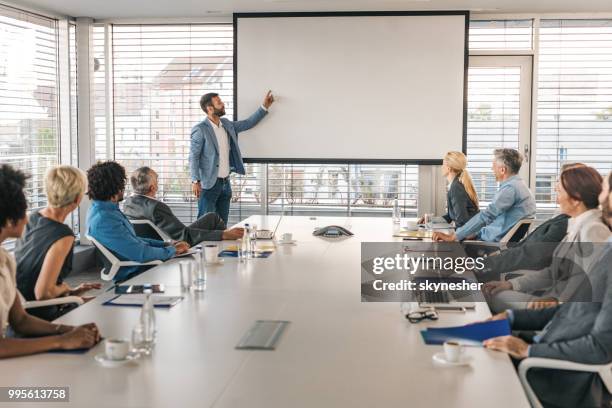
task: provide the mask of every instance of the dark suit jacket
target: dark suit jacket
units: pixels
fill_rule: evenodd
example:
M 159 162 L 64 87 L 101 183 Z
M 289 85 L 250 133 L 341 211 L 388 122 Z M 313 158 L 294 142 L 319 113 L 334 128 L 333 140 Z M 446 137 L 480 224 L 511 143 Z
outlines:
M 569 216 L 561 214 L 546 221 L 538 227 L 524 239 L 503 251 L 500 254 L 487 257 L 484 262 L 485 269 L 497 274 L 523 269 L 534 270 L 543 269 L 551 264 L 553 254 L 560 241 L 566 236 Z
M 443 218 L 449 223 L 454 220 L 456 228 L 461 227 L 471 219 L 475 214 L 479 212 L 478 208 L 468 195 L 463 184 L 457 178 L 456 177 L 451 183 L 447 195 L 447 214 L 443 215 Z
M 186 241 L 192 246 L 204 241 L 218 241 L 222 240 L 222 236 L 225 226 L 222 220 L 216 214 L 210 213 L 205 215 L 189 226 L 185 226 L 173 213 L 171 209 L 163 202 L 141 195 L 134 195 L 125 200 L 123 211 L 127 217 L 134 219 L 148 219 L 169 235 L 172 239 L 177 240 Z
M 587 364 L 607 364 L 612 362 L 612 277 L 609 272 L 612 261 L 612 243 L 607 243 L 608 247 L 605 253 L 589 274 L 590 282 L 585 282 L 592 294 L 592 302 L 568 302 L 556 307 L 538 310 L 523 309 L 513 311 L 514 317 L 512 328 L 516 330 L 542 330 L 540 342 L 530 345 L 529 356 L 564 360 Z M 529 379 L 539 398 L 547 405 L 572 407 L 603 406 L 605 401 L 609 401 L 610 395 L 596 374 L 540 369 L 533 369 Z

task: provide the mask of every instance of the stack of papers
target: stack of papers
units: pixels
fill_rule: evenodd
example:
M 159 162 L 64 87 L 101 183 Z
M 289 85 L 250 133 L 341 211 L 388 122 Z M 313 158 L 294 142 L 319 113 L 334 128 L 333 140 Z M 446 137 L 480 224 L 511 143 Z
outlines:
M 424 229 L 420 229 L 418 230 L 402 230 L 397 232 L 392 235 L 395 237 L 400 237 L 421 238 L 431 238 L 432 236 L 432 232 Z
M 462 326 L 435 328 L 429 328 L 420 332 L 426 344 L 435 345 L 440 345 L 447 341 L 455 341 L 464 345 L 476 345 L 481 346 L 483 341 L 492 338 L 511 334 L 511 328 L 508 320 L 497 320 L 481 322 Z

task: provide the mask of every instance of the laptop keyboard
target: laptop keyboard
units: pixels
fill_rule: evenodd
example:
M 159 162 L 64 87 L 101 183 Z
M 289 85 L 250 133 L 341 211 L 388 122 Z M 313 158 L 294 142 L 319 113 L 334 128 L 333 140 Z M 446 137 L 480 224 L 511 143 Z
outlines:
M 450 303 L 450 298 L 448 292 L 440 291 L 442 292 L 424 291 L 419 291 L 414 294 L 416 294 L 416 298 L 419 303 Z

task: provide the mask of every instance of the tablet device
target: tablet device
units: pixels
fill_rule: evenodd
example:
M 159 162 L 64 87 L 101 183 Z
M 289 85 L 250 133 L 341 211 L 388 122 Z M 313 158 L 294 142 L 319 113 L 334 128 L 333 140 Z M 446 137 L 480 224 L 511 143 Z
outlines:
M 119 285 L 115 286 L 115 294 L 143 294 L 146 289 L 151 289 L 153 293 L 164 293 L 165 288 L 163 284 L 144 284 L 142 285 Z

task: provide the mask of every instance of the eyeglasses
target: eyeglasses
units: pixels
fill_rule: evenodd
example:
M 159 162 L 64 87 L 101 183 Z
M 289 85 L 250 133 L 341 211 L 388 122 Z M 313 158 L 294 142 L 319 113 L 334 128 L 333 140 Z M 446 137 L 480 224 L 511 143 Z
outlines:
M 434 320 L 438 320 L 438 313 L 434 310 L 427 310 L 425 311 L 419 311 L 411 312 L 405 315 L 406 319 L 408 319 L 410 323 L 416 323 L 420 322 L 425 319 L 436 321 Z

